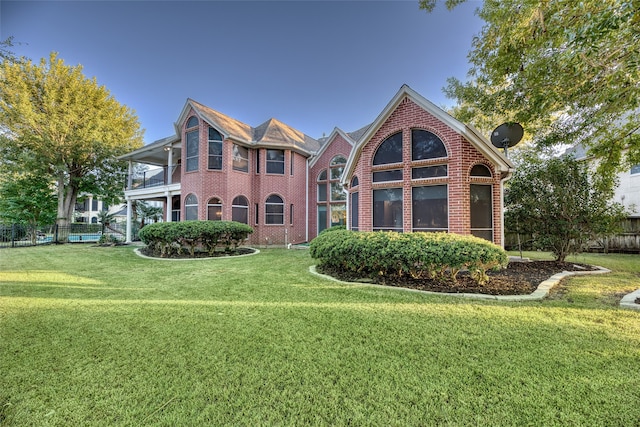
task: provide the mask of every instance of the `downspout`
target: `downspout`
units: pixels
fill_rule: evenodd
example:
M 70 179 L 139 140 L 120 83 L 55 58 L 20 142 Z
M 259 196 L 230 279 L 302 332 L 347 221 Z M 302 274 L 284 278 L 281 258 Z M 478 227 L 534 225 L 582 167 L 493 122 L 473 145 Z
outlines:
M 127 211 L 126 230 L 126 234 L 125 243 L 131 243 L 132 241 L 132 225 L 131 221 L 132 211 L 132 203 L 131 199 L 128 197 L 126 198 L 127 206 Z
M 309 219 L 310 215 L 309 196 L 309 178 L 310 158 L 306 159 L 305 182 L 305 198 L 306 208 L 305 217 L 306 215 L 305 222 L 305 242 L 309 242 Z

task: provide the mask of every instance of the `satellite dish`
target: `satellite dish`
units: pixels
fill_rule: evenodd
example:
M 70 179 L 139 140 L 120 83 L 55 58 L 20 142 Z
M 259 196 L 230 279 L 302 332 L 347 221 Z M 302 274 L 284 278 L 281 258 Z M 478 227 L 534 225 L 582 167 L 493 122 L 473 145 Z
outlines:
M 491 141 L 494 146 L 499 148 L 503 148 L 505 152 L 505 157 L 507 154 L 507 149 L 516 145 L 522 139 L 524 131 L 522 127 L 519 123 L 511 122 L 500 124 L 491 134 Z

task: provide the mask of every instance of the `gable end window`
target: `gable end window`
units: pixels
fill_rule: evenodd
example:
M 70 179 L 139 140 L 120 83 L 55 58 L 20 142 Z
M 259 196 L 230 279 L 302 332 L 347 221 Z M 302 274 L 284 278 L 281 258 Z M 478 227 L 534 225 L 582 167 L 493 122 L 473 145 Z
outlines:
M 417 129 L 412 129 L 412 160 L 415 161 L 428 159 L 441 158 L 447 157 L 447 153 L 445 145 L 439 137 L 433 133 L 425 130 Z
M 195 126 L 195 129 L 186 132 L 186 155 L 185 162 L 186 172 L 194 171 L 198 171 L 199 145 L 199 131 L 197 127 L 198 121 L 196 117 L 192 116 L 188 121 L 186 126 L 188 130 L 189 129 Z
M 403 153 L 402 146 L 402 132 L 399 132 L 385 139 L 380 145 L 376 151 L 373 161 L 373 165 L 379 165 L 397 163 L 402 162 L 402 157 Z

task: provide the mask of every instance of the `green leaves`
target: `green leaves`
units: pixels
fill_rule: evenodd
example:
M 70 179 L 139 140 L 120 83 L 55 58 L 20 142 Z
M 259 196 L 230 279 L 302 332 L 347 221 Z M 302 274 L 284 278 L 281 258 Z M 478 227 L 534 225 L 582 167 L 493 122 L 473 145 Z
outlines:
M 508 259 L 503 249 L 483 239 L 446 233 L 407 233 L 385 232 L 356 232 L 342 229 L 320 234 L 310 243 L 310 254 L 324 265 L 366 275 L 375 274 L 386 276 L 410 276 L 414 278 L 424 278 L 455 281 L 458 272 L 463 269 L 468 269 L 474 279 L 481 284 L 488 280 L 486 270 L 506 266 Z

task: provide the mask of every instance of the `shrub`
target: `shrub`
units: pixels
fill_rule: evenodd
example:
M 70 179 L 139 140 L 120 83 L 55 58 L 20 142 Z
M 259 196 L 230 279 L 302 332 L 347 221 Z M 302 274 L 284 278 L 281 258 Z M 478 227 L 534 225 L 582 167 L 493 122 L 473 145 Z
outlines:
M 226 253 L 233 253 L 247 238 L 254 230 L 248 225 L 232 221 L 183 221 L 181 222 L 170 222 L 154 223 L 146 226 L 139 231 L 139 237 L 151 251 L 162 257 L 167 257 L 185 252 L 194 258 L 197 251 L 207 252 L 211 256 L 221 249 Z
M 506 266 L 508 259 L 506 252 L 498 246 L 488 241 L 472 236 L 464 236 L 446 233 L 357 232 L 345 230 L 333 230 L 328 233 L 322 233 L 310 243 L 310 256 L 319 260 L 321 266 L 340 269 L 361 274 L 375 274 L 391 277 L 403 277 L 408 276 L 419 279 L 456 280 L 458 273 L 463 269 L 469 270 L 471 277 L 481 284 L 486 283 L 488 270 Z

